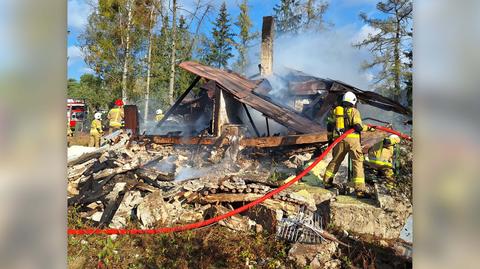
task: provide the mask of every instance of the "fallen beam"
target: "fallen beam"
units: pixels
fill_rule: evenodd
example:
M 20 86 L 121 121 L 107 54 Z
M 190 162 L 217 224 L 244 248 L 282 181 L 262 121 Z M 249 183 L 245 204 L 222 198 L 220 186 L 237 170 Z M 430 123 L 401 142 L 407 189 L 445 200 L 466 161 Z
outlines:
M 154 135 L 150 136 L 145 136 L 145 138 L 151 139 L 154 143 L 159 144 L 168 144 L 187 145 L 213 145 L 217 140 L 217 138 L 195 137 L 171 137 L 157 136 Z
M 244 147 L 255 147 L 259 148 L 266 147 L 275 147 L 306 144 L 323 143 L 327 142 L 327 133 L 316 133 L 314 134 L 297 135 L 277 136 L 262 137 L 250 138 L 244 138 L 240 141 L 240 145 Z M 169 137 L 150 135 L 152 136 L 145 136 L 145 138 L 150 139 L 157 144 L 165 144 L 188 145 L 214 145 L 218 138 L 210 137 Z
M 274 147 L 295 145 L 308 144 L 328 142 L 327 133 L 319 133 L 299 135 L 275 136 L 264 137 L 254 138 L 245 138 L 240 141 L 240 145 L 246 147 Z
M 225 202 L 229 203 L 238 202 L 250 202 L 258 199 L 265 194 L 247 193 L 219 193 L 217 194 L 210 194 L 206 196 L 200 197 L 198 200 L 199 203 L 218 203 Z M 296 212 L 297 208 L 296 204 L 284 201 L 280 201 L 272 199 L 268 199 L 261 203 L 262 204 L 274 210 L 280 209 L 289 212 Z

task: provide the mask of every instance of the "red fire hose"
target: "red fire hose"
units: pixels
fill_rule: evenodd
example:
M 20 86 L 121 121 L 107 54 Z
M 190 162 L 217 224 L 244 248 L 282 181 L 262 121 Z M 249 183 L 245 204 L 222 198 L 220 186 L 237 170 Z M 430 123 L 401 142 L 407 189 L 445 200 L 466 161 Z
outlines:
M 177 232 L 181 231 L 190 230 L 206 226 L 235 215 L 245 211 L 262 202 L 270 198 L 284 190 L 299 180 L 313 169 L 328 153 L 333 147 L 341 141 L 349 134 L 355 130 L 350 129 L 333 141 L 319 157 L 309 166 L 293 179 L 262 197 L 243 206 L 219 216 L 198 222 L 179 226 L 154 229 L 68 229 L 67 233 L 70 235 L 99 234 L 105 234 L 109 235 L 114 234 L 153 234 Z M 372 125 L 367 125 L 386 132 L 398 135 L 403 138 L 410 140 L 413 140 L 410 136 L 402 134 L 398 132 L 385 127 Z

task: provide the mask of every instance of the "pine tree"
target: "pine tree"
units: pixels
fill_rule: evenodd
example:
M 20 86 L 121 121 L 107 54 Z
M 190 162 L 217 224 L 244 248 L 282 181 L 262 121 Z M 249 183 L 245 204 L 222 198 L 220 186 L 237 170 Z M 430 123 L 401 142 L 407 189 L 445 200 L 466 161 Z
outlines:
M 324 19 L 324 15 L 329 6 L 327 2 L 322 1 L 318 2 L 315 0 L 307 0 L 304 4 L 304 10 L 303 14 L 302 23 L 303 27 L 308 30 L 322 30 L 326 27 Z
M 190 48 L 192 40 L 191 34 L 188 29 L 188 25 L 185 16 L 180 16 L 178 23 L 176 40 L 177 46 L 177 58 L 178 62 L 181 62 L 191 60 L 191 56 L 192 57 Z M 176 73 L 176 83 L 175 87 L 174 96 L 177 97 L 186 90 L 192 81 L 194 77 L 191 73 L 180 68 Z
M 277 30 L 279 34 L 290 33 L 297 33 L 301 27 L 302 15 L 299 11 L 300 11 L 300 0 L 281 0 L 280 3 L 274 6 L 275 19 Z
M 388 16 L 382 19 L 370 18 L 364 13 L 360 14 L 362 20 L 368 25 L 375 29 L 376 33 L 372 34 L 362 41 L 353 45 L 359 48 L 366 47 L 373 53 L 373 61 L 364 64 L 363 69 L 370 69 L 381 65 L 381 69 L 376 75 L 374 84 L 384 93 L 394 98 L 395 100 L 400 101 L 401 93 L 405 88 L 404 84 L 402 88 L 402 78 L 409 69 L 408 65 L 402 63 L 402 55 L 405 50 L 411 46 L 411 36 L 407 30 L 411 27 L 412 11 L 412 0 L 386 0 L 377 4 L 377 9 Z
M 278 33 L 281 34 L 287 33 L 296 34 L 302 30 L 312 30 L 319 31 L 326 28 L 326 24 L 324 20 L 324 15 L 328 8 L 328 3 L 324 1 L 310 0 L 281 0 L 280 3 L 274 6 L 275 19 Z
M 247 58 L 247 52 L 250 41 L 257 37 L 257 33 L 250 34 L 250 30 L 252 26 L 252 23 L 248 13 L 249 11 L 248 2 L 247 0 L 243 0 L 239 6 L 240 10 L 240 13 L 235 24 L 240 30 L 239 37 L 240 40 L 236 47 L 239 53 L 237 62 L 235 64 L 235 69 L 242 74 L 245 74 L 248 63 Z
M 230 19 L 227 10 L 226 4 L 224 1 L 220 9 L 218 16 L 214 24 L 213 30 L 212 32 L 213 40 L 210 44 L 210 53 L 206 59 L 207 63 L 215 66 L 219 68 L 224 68 L 228 65 L 228 60 L 233 57 L 232 51 L 233 39 L 234 35 L 231 31 Z

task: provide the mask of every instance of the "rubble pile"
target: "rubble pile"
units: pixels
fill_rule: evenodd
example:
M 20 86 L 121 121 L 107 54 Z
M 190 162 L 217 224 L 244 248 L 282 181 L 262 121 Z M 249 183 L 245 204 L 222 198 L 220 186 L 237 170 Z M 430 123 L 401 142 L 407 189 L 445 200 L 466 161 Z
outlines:
M 309 146 L 281 149 L 231 149 L 232 145 L 223 150 L 207 145 L 161 145 L 139 141 L 131 141 L 128 135 L 123 135 L 112 145 L 107 145 L 96 150 L 86 149 L 83 154 L 77 147 L 74 154 L 69 154 L 68 169 L 68 206 L 91 226 L 101 228 L 123 228 L 132 225 L 142 228 L 168 227 L 196 222 L 223 214 L 259 198 L 292 178 L 300 170 L 307 166 L 317 154 L 317 147 Z M 411 213 L 411 202 L 405 196 L 406 191 L 398 190 L 398 194 L 386 193 L 373 200 L 360 200 L 347 196 L 338 195 L 322 188 L 318 176 L 322 174 L 331 156 L 328 156 L 301 182 L 245 212 L 219 222 L 219 224 L 236 231 L 262 232 L 275 233 L 279 222 L 298 213 L 301 207 L 322 216 L 323 227 L 328 227 L 341 240 L 361 241 L 364 236 L 371 236 L 385 241 L 385 247 L 393 249 L 398 246 L 398 238 L 407 218 Z M 323 241 L 315 247 L 297 243 L 290 249 L 291 260 L 301 265 L 316 268 L 337 268 L 341 265 L 339 244 L 332 234 L 333 240 Z M 407 151 L 410 144 L 402 144 L 402 171 L 409 173 L 402 176 L 401 188 L 411 188 L 411 160 Z M 311 257 L 306 257 L 309 252 L 299 251 L 306 248 L 313 249 Z M 321 254 L 316 254 L 315 249 L 329 249 Z

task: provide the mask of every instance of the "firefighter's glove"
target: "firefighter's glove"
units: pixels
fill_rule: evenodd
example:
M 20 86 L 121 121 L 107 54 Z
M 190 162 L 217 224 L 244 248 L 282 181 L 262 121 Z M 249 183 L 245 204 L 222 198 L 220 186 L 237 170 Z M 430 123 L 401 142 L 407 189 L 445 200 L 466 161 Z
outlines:
M 361 124 L 355 124 L 353 127 L 354 130 L 358 133 L 360 133 L 363 129 L 363 128 Z
M 337 131 L 340 135 L 344 133 L 345 131 L 345 129 L 343 128 L 339 129 L 337 129 Z
M 372 132 L 376 131 L 376 128 L 373 126 L 369 126 L 368 129 L 368 131 Z

